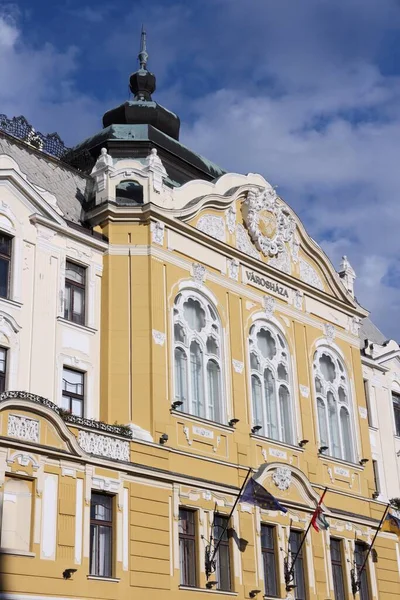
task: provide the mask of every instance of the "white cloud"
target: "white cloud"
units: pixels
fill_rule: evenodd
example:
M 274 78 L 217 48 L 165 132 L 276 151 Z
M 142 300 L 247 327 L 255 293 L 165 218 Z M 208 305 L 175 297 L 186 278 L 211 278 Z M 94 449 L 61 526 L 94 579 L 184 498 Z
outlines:
M 311 89 L 290 91 L 278 97 L 243 95 L 241 90 L 223 89 L 196 101 L 196 116 L 193 123 L 184 125 L 183 142 L 230 170 L 242 172 L 261 172 L 272 184 L 277 185 L 284 198 L 302 218 L 311 235 L 321 244 L 337 267 L 342 254 L 347 254 L 358 274 L 356 290 L 360 303 L 373 311 L 373 316 L 388 336 L 400 336 L 397 312 L 400 304 L 400 289 L 387 285 L 385 277 L 389 269 L 395 265 L 400 254 L 400 212 L 397 208 L 399 201 L 398 141 L 400 134 L 400 113 L 399 108 L 400 82 L 398 78 L 385 79 L 372 64 L 359 63 L 325 78 Z M 361 110 L 379 113 L 380 120 L 356 119 Z
M 77 47 L 71 45 L 62 53 L 53 46 L 45 42 L 41 47 L 32 47 L 27 44 L 12 11 L 8 14 L 3 11 L 0 15 L 0 79 L 3 83 L 0 87 L 0 102 L 1 112 L 11 117 L 23 114 L 34 127 L 44 133 L 55 131 L 54 123 L 61 123 L 66 143 L 76 142 L 77 130 L 81 139 L 94 130 L 99 129 L 101 115 L 104 111 L 100 102 L 94 98 L 79 92 L 74 85 L 74 78 L 78 65 L 79 52 Z M 65 123 L 69 121 L 73 127 L 66 127 Z

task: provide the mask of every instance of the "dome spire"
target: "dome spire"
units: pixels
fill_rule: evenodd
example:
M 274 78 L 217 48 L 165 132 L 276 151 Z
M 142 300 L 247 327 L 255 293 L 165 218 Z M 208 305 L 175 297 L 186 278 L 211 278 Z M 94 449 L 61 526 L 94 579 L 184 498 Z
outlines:
M 154 74 L 148 71 L 147 68 L 148 54 L 146 44 L 147 35 L 142 24 L 140 50 L 138 56 L 140 67 L 136 72 L 131 75 L 130 80 L 130 89 L 134 96 L 136 101 L 151 101 L 152 99 L 151 95 L 156 90 L 156 80 Z
M 146 43 L 146 32 L 144 28 L 144 25 L 142 23 L 141 37 L 140 50 L 138 56 L 139 61 L 141 70 L 147 70 L 147 62 L 149 57 L 147 52 Z

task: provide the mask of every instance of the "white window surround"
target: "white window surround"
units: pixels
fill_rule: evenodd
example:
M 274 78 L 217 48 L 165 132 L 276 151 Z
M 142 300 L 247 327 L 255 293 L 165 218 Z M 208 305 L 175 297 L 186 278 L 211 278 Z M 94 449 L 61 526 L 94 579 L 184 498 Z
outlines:
M 10 270 L 9 297 L 0 299 L 0 301 L 21 303 L 22 265 L 22 245 L 23 247 L 22 233 L 21 229 L 15 216 L 7 206 L 7 209 L 0 206 L 0 232 L 5 234 L 11 237 L 11 251 Z
M 96 280 L 95 265 L 78 259 L 69 252 L 64 255 L 60 272 L 61 300 L 59 308 L 58 317 L 66 321 L 74 323 L 64 318 L 64 310 L 66 294 L 65 290 L 66 270 L 66 263 L 69 262 L 73 263 L 85 269 L 85 293 L 84 297 L 85 303 L 85 320 L 83 324 L 76 324 L 89 329 L 96 329 Z
M 352 464 L 356 462 L 356 441 L 352 393 L 347 370 L 343 360 L 336 351 L 329 347 L 320 345 L 314 354 L 313 367 L 313 380 L 316 408 L 316 418 L 318 426 L 318 443 L 320 447 L 329 447 L 324 452 L 324 456 L 329 456 Z
M 172 324 L 173 329 L 174 401 L 184 402 L 178 410 L 206 420 L 222 423 L 226 422 L 227 407 L 222 400 L 225 396 L 224 357 L 224 335 L 217 310 L 207 297 L 196 291 L 189 289 L 184 289 L 178 293 L 174 301 Z
M 85 377 L 84 390 L 84 398 L 83 417 L 98 419 L 98 415 L 99 407 L 97 401 L 94 397 L 95 382 L 94 365 L 83 359 L 79 356 L 72 356 L 65 353 L 61 353 L 58 358 L 57 363 L 58 374 L 56 379 L 57 387 L 55 395 L 57 405 L 62 406 L 63 372 L 64 367 L 83 372 Z
M 288 345 L 284 335 L 270 320 L 261 319 L 254 322 L 250 329 L 248 355 L 249 361 L 252 426 L 262 427 L 256 434 L 261 436 L 291 445 L 295 443 L 296 431 L 292 368 Z

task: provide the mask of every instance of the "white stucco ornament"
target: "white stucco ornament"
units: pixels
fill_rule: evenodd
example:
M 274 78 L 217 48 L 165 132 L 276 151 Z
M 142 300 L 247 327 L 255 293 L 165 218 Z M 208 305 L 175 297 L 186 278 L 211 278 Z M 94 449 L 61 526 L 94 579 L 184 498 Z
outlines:
M 158 221 L 153 221 L 155 222 L 151 222 L 152 243 L 153 242 L 163 246 L 165 228 L 165 224 Z
M 233 260 L 228 259 L 227 262 L 227 269 L 229 277 L 230 278 L 237 281 L 239 276 L 239 269 L 240 265 L 238 260 L 236 259 L 231 259 Z
M 206 276 L 206 269 L 203 264 L 197 263 L 193 263 L 192 265 L 193 277 L 196 283 L 200 284 L 200 285 L 204 283 Z
M 292 474 L 290 468 L 286 467 L 277 467 L 273 473 L 272 478 L 275 484 L 281 491 L 285 491 L 290 487 L 292 478 Z
M 107 149 L 103 147 L 101 151 L 100 155 L 96 162 L 95 169 L 96 170 L 106 167 L 112 167 L 113 165 L 113 161 L 112 157 L 108 154 Z
M 145 160 L 145 170 L 151 172 L 153 176 L 153 188 L 155 192 L 160 193 L 163 187 L 163 181 L 168 175 L 166 170 L 160 158 L 157 153 L 157 149 L 153 147 L 150 153 Z
M 296 290 L 294 297 L 294 305 L 296 309 L 301 310 L 303 309 L 303 301 L 304 295 L 302 291 L 300 290 Z
M 39 442 L 39 421 L 23 416 L 9 414 L 8 417 L 8 422 L 7 435 L 21 439 L 26 441 L 35 442 Z
M 237 213 L 235 204 L 233 204 L 226 210 L 225 214 L 226 222 L 229 233 L 233 234 L 235 232 L 236 222 L 236 213 Z
M 203 215 L 199 220 L 196 226 L 197 229 L 216 239 L 221 241 L 225 241 L 226 236 L 225 231 L 225 223 L 222 217 L 218 217 L 214 215 Z
M 266 256 L 273 257 L 278 255 L 285 250 L 285 242 L 289 242 L 292 240 L 296 227 L 295 219 L 290 215 L 289 211 L 272 186 L 268 184 L 268 186 L 261 191 L 255 188 L 249 191 L 247 197 L 242 206 L 243 217 L 251 238 L 256 247 Z
M 275 309 L 276 303 L 276 299 L 270 296 L 266 295 L 263 298 L 263 302 L 265 313 L 267 318 L 270 318 L 273 314 Z
M 329 323 L 325 323 L 323 329 L 324 327 L 324 332 L 326 339 L 329 344 L 332 344 L 334 340 L 336 333 L 336 329 L 334 325 Z

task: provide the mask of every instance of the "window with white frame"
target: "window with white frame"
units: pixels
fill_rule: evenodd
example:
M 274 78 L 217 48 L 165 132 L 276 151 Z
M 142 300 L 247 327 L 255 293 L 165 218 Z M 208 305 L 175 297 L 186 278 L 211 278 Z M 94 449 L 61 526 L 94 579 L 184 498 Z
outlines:
M 252 414 L 253 429 L 266 437 L 288 443 L 293 443 L 294 434 L 293 417 L 293 404 L 291 388 L 291 377 L 288 347 L 283 337 L 271 324 L 260 321 L 254 324 L 250 330 L 249 341 L 251 379 Z
M 332 350 L 325 348 L 319 348 L 315 354 L 313 367 L 319 431 L 319 443 L 325 454 L 354 463 L 353 428 L 349 380 L 343 362 Z
M 222 376 L 223 368 L 221 323 L 215 309 L 207 299 L 192 291 L 184 291 L 176 297 L 173 311 L 174 343 L 175 390 L 174 394 L 176 407 L 183 411 L 212 421 L 223 422 L 225 418 L 225 409 L 222 398 L 223 380 Z

